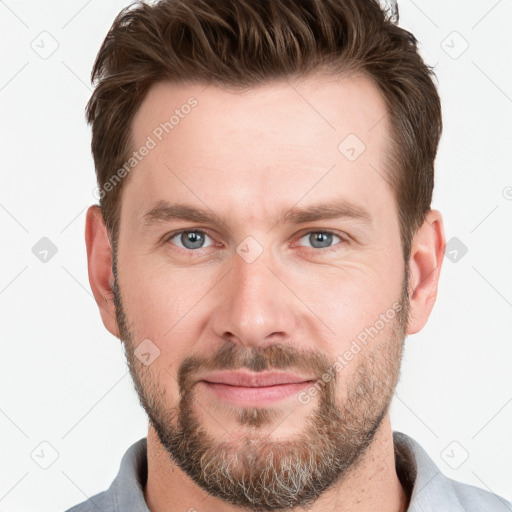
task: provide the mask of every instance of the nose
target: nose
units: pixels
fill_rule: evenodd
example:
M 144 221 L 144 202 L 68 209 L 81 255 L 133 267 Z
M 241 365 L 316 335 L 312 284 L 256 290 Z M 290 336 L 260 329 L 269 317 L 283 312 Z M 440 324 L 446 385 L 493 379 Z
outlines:
M 290 340 L 297 323 L 296 310 L 297 306 L 292 293 L 281 280 L 280 273 L 276 265 L 272 265 L 272 257 L 265 251 L 256 260 L 249 263 L 237 254 L 233 254 L 231 270 L 224 280 L 215 297 L 216 304 L 213 315 L 212 325 L 216 335 L 249 348 L 254 347 L 264 347 L 278 342 L 285 343 Z

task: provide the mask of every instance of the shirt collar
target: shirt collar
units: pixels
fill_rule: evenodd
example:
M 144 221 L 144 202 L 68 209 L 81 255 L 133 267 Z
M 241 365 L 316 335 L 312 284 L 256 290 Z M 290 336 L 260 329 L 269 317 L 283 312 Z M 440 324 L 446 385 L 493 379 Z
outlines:
M 124 455 L 121 462 L 119 473 L 111 485 L 111 489 L 115 512 L 150 512 L 144 498 L 144 489 L 147 479 L 147 438 L 142 438 L 131 446 Z
M 442 474 L 434 462 L 420 445 L 412 438 L 402 433 L 394 431 L 393 434 L 396 471 L 402 485 L 410 497 L 409 506 L 406 512 L 419 512 L 425 510 L 435 510 L 439 512 L 464 512 L 459 501 L 451 480 Z

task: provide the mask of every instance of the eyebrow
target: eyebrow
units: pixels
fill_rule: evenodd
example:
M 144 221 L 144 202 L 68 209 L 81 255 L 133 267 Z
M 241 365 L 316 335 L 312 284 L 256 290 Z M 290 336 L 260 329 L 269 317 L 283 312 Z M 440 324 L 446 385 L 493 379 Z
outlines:
M 193 222 L 209 224 L 215 224 L 227 228 L 227 224 L 224 219 L 212 211 L 193 207 L 183 204 L 171 204 L 164 201 L 159 201 L 154 207 L 142 215 L 143 221 L 145 225 L 149 225 L 160 222 L 170 222 L 174 220 L 183 220 Z
M 283 215 L 280 222 L 297 224 L 322 220 L 342 218 L 347 218 L 357 220 L 367 224 L 371 224 L 372 218 L 369 212 L 364 208 L 360 206 L 344 200 L 338 200 L 302 208 L 293 207 L 286 211 Z
M 366 224 L 372 224 L 372 218 L 369 211 L 360 206 L 342 199 L 301 208 L 294 206 L 282 213 L 273 224 L 298 224 L 323 220 L 343 218 L 353 219 Z M 217 225 L 227 229 L 228 222 L 211 210 L 202 209 L 183 204 L 172 204 L 160 200 L 154 207 L 142 215 L 144 224 L 148 226 L 157 223 L 181 220 L 199 223 Z

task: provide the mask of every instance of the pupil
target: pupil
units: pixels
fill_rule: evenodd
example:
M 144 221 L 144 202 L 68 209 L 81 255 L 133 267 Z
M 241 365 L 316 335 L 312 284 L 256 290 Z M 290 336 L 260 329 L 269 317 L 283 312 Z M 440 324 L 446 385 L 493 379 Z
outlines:
M 204 242 L 203 238 L 204 238 L 202 234 L 195 232 L 186 232 L 181 235 L 181 240 L 184 246 L 192 249 L 201 247 L 202 243 Z
M 328 233 L 315 233 L 311 235 L 310 234 L 310 238 L 312 246 L 316 248 L 328 247 L 332 241 L 332 235 Z

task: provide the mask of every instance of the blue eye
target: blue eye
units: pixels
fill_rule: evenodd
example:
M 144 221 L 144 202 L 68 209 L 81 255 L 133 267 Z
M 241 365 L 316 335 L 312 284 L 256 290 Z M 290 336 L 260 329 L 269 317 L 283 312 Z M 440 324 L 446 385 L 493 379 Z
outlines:
M 305 239 L 311 244 L 310 246 L 317 249 L 322 249 L 331 247 L 333 243 L 333 237 L 339 239 L 337 240 L 342 241 L 341 237 L 332 232 L 328 231 L 312 231 L 302 236 L 300 240 Z
M 193 251 L 199 249 L 203 249 L 213 245 L 213 240 L 203 231 L 192 229 L 194 230 L 183 230 L 168 236 L 167 241 L 183 249 Z M 340 236 L 330 231 L 311 231 L 300 237 L 299 246 L 303 246 L 300 241 L 307 240 L 306 245 L 314 249 L 328 249 L 334 245 L 336 245 L 340 242 L 344 241 Z M 210 244 L 205 246 L 207 239 L 210 240 Z
M 170 242 L 176 238 L 178 243 L 171 242 L 180 247 L 186 249 L 192 250 L 204 248 L 204 244 L 206 239 L 211 239 L 207 234 L 201 231 L 193 230 L 185 230 L 175 234 L 171 236 L 168 240 Z

